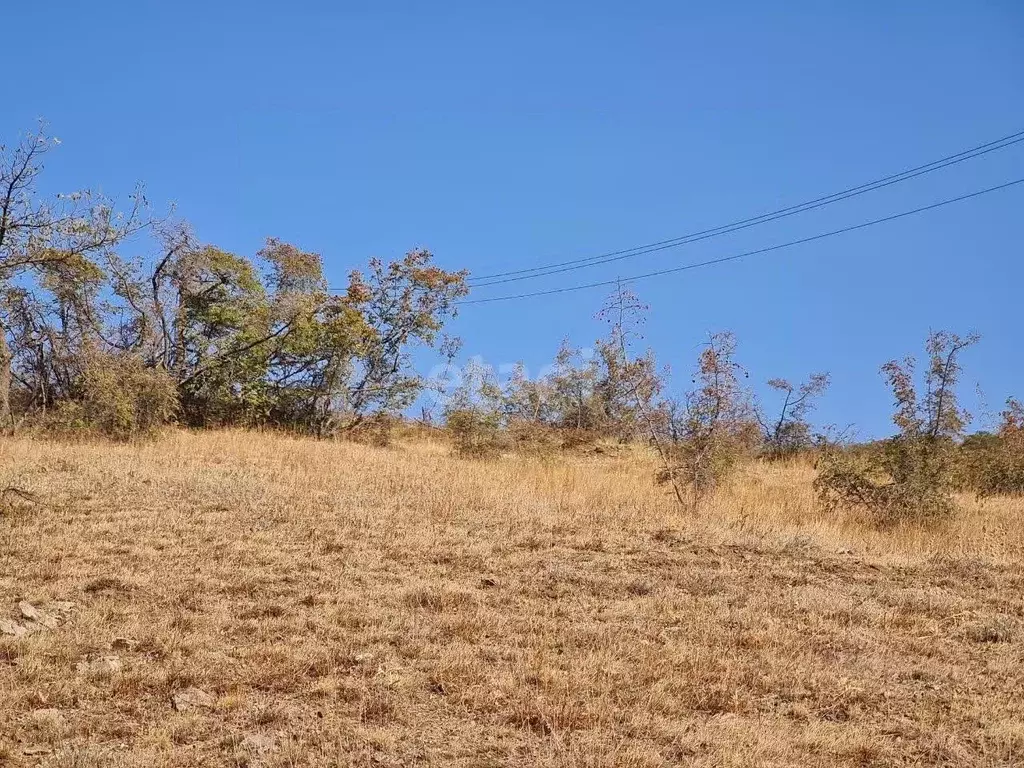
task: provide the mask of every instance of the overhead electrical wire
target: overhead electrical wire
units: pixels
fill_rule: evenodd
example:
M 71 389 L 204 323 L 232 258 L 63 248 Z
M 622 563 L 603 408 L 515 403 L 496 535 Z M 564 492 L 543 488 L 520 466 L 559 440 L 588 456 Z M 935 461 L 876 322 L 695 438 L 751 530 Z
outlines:
M 763 214 L 735 221 L 728 224 L 642 245 L 587 257 L 471 278 L 468 285 L 473 289 L 552 275 L 630 258 L 709 239 L 819 208 L 896 184 L 1024 142 L 1024 131 L 1020 131 L 934 161 L 830 194 Z
M 1008 188 L 1024 183 L 1024 177 L 1015 180 L 906 211 L 779 244 L 731 255 L 630 276 L 532 292 L 477 299 L 469 299 L 456 302 L 460 305 L 469 305 L 507 301 L 572 292 L 591 288 L 609 286 L 720 264 L 775 251 L 835 236 L 918 214 Z M 662 249 L 673 247 L 667 244 L 660 247 Z

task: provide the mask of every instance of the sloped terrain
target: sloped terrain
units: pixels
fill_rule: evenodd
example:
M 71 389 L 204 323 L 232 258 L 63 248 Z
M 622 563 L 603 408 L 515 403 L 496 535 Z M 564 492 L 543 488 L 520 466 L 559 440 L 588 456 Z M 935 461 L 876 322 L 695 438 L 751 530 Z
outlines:
M 651 481 L 652 468 L 641 455 L 471 462 L 453 459 L 443 445 L 418 440 L 387 449 L 230 432 L 181 433 L 141 446 L 7 441 L 0 449 L 4 484 L 27 489 L 35 500 L 8 494 L 0 526 L 0 763 L 15 766 L 402 766 L 719 766 L 1014 765 L 1024 762 L 1024 554 L 1021 501 L 967 502 L 963 518 L 943 529 L 876 531 L 855 520 L 823 518 L 812 500 L 809 467 L 751 467 L 700 516 L 680 510 Z

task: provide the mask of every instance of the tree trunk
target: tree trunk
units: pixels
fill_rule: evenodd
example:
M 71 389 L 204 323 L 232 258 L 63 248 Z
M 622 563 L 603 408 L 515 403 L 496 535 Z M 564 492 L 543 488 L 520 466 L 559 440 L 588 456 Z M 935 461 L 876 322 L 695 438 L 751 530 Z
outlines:
M 11 366 L 12 362 L 12 354 L 6 338 L 6 333 L 4 328 L 0 325 L 0 430 L 6 430 L 14 425 L 10 404 L 10 393 L 12 378 Z

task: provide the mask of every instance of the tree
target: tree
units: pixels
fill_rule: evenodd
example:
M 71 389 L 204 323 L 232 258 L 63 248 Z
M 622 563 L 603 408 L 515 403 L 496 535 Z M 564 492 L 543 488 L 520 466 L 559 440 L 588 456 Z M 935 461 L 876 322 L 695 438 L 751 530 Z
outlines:
M 542 427 L 549 424 L 554 418 L 552 400 L 553 388 L 549 377 L 542 377 L 535 380 L 529 378 L 524 363 L 518 362 L 512 371 L 503 391 L 503 406 L 511 429 L 517 426 L 530 427 Z
M 52 367 L 67 364 L 69 348 L 95 338 L 101 329 L 94 310 L 100 278 L 98 261 L 124 239 L 146 225 L 142 214 L 147 204 L 140 190 L 136 190 L 128 213 L 117 213 L 108 199 L 87 190 L 61 195 L 50 201 L 39 199 L 37 185 L 45 155 L 57 144 L 41 127 L 12 146 L 0 145 L 0 425 L 12 428 L 11 391 L 18 364 L 32 380 L 23 383 L 31 400 L 47 402 L 49 385 L 63 375 Z
M 133 434 L 128 417 L 172 388 L 174 402 L 159 404 L 160 419 L 173 412 L 187 425 L 271 424 L 321 433 L 357 428 L 368 419 L 394 415 L 413 401 L 424 385 L 411 366 L 411 351 L 418 345 L 433 345 L 445 321 L 455 314 L 457 300 L 468 292 L 465 272 L 448 272 L 434 265 L 431 253 L 418 248 L 392 264 L 372 259 L 368 273 L 353 272 L 346 292 L 333 295 L 324 279 L 321 256 L 271 238 L 253 259 L 199 242 L 186 224 L 145 218 L 146 199 L 137 190 L 130 212 L 120 215 L 106 199 L 86 191 L 42 201 L 35 191 L 44 156 L 55 143 L 40 130 L 10 148 L 0 147 L 0 429 L 13 426 L 12 391 L 22 415 L 51 412 L 55 406 L 78 404 L 72 420 L 115 425 L 120 435 Z M 151 258 L 124 255 L 118 247 L 144 228 L 157 249 Z M 123 391 L 100 408 L 96 396 L 100 381 L 138 387 L 138 392 Z M 117 377 L 103 376 L 103 368 L 125 372 Z
M 815 405 L 814 400 L 828 388 L 830 381 L 827 373 L 816 373 L 797 388 L 787 380 L 779 378 L 772 379 L 767 382 L 771 388 L 782 394 L 783 398 L 777 417 L 769 419 L 764 411 L 758 407 L 755 413 L 761 428 L 764 453 L 770 460 L 793 455 L 812 446 L 811 427 L 806 418 Z
M 155 259 L 126 261 L 115 256 L 107 261 L 115 295 L 123 301 L 115 315 L 116 337 L 149 366 L 166 371 L 175 383 L 179 404 L 179 417 L 190 426 L 244 423 L 266 410 L 265 387 L 269 346 L 291 332 L 296 317 L 279 313 L 254 264 L 246 258 L 197 242 L 186 226 L 174 224 L 158 231 L 161 249 Z
M 664 386 L 653 353 L 650 349 L 640 356 L 632 347 L 643 337 L 640 331 L 649 307 L 619 280 L 597 316 L 609 324 L 609 335 L 596 343 L 598 370 L 596 393 L 606 425 L 606 431 L 625 442 L 642 434 L 656 442 L 656 430 L 652 422 L 653 404 Z
M 345 376 L 360 340 L 367 331 L 365 319 L 343 296 L 331 295 L 323 274 L 321 257 L 271 238 L 259 256 L 269 268 L 265 279 L 272 297 L 272 314 L 278 322 L 290 321 L 289 332 L 269 348 L 265 386 L 270 407 L 266 417 L 271 423 L 282 425 L 301 425 L 319 435 L 326 435 L 333 413 L 332 408 L 345 384 Z
M 603 421 L 603 411 L 595 394 L 599 375 L 596 360 L 584 357 L 580 349 L 572 346 L 566 338 L 555 355 L 554 369 L 550 375 L 551 405 L 554 425 L 565 432 L 574 434 L 576 440 L 586 434 L 595 434 Z
M 367 418 L 376 413 L 393 414 L 409 406 L 424 388 L 425 381 L 412 369 L 410 353 L 416 345 L 434 346 L 445 321 L 457 313 L 457 300 L 468 293 L 466 271 L 448 272 L 432 264 L 432 254 L 423 248 L 407 252 L 404 258 L 386 265 L 380 259 L 371 259 L 367 275 L 357 270 L 351 273 L 344 306 L 360 313 L 364 324 L 332 411 L 333 427 L 344 431 L 358 428 Z
M 741 376 L 746 379 L 746 372 L 735 360 L 736 342 L 732 332 L 711 333 L 699 357 L 693 382 L 696 386 L 687 393 L 682 401 L 670 401 L 665 404 L 665 429 L 671 444 L 671 463 L 660 479 L 672 483 L 678 499 L 682 497 L 682 487 L 688 489 L 692 507 L 695 511 L 735 466 L 738 460 L 753 442 L 754 417 L 750 394 L 741 384 Z
M 114 263 L 115 290 L 124 302 L 119 334 L 152 364 L 168 370 L 177 383 L 183 421 L 192 425 L 261 423 L 308 430 L 320 435 L 356 427 L 372 413 L 393 414 L 410 404 L 423 386 L 408 364 L 410 348 L 416 343 L 432 343 L 446 318 L 455 312 L 454 300 L 465 292 L 464 273 L 448 273 L 432 265 L 429 252 L 417 251 L 390 265 L 371 261 L 371 278 L 354 273 L 347 293 L 332 295 L 323 276 L 321 256 L 271 238 L 253 261 L 197 242 L 185 226 L 173 226 L 161 231 L 162 253 L 150 262 Z
M 531 413 L 530 418 L 573 435 L 573 440 L 615 437 L 623 442 L 650 433 L 640 412 L 653 410 L 652 403 L 662 388 L 653 353 L 637 354 L 632 347 L 638 339 L 645 309 L 635 295 L 620 283 L 596 316 L 609 324 L 609 335 L 596 341 L 593 354 L 587 354 L 564 339 L 556 355 L 552 372 L 542 380 L 533 382 L 513 376 L 508 394 L 509 404 L 522 414 Z

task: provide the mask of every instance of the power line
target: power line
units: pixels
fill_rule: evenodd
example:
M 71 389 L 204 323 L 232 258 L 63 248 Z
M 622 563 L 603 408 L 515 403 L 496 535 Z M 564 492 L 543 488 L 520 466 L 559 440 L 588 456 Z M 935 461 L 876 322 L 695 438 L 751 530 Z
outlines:
M 479 304 L 529 298 L 564 293 L 597 287 L 610 286 L 622 282 L 628 282 L 720 264 L 799 245 L 846 233 L 928 211 L 1024 183 L 1024 178 L 1019 179 L 914 209 L 788 242 L 718 258 L 621 278 L 526 293 L 460 301 L 459 305 Z M 666 244 L 663 248 L 673 247 Z
M 470 280 L 470 287 L 478 288 L 541 277 L 603 264 L 709 239 L 819 208 L 909 180 L 1019 143 L 1024 141 L 1024 130 L 904 171 L 834 193 L 763 214 L 716 227 L 646 244 L 593 256 L 487 275 Z

